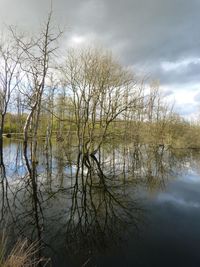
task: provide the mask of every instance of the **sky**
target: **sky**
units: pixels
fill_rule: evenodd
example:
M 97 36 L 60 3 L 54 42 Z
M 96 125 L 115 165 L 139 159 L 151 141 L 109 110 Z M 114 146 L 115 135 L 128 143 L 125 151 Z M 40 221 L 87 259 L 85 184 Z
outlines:
M 112 51 L 124 65 L 131 66 L 136 72 L 143 73 L 149 77 L 160 81 L 160 87 L 168 99 L 175 102 L 175 110 L 185 117 L 191 119 L 195 118 L 198 112 L 200 113 L 200 6 L 200 0 L 70 0 L 52 0 L 54 17 L 55 24 L 65 27 L 65 32 L 63 40 L 64 46 L 80 46 L 84 44 L 99 43 Z M 44 20 L 50 8 L 50 0 L 0 0 L 0 28 L 10 24 L 15 25 L 27 31 L 31 31 L 37 28 Z

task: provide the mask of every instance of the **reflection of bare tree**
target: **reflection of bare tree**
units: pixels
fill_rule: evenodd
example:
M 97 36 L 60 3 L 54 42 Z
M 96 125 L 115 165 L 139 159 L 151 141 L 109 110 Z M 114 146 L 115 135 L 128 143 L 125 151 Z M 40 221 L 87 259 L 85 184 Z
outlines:
M 83 257 L 82 262 L 89 258 L 90 260 L 94 252 L 111 247 L 114 243 L 119 245 L 128 231 L 137 230 L 141 224 L 142 212 L 143 210 L 136 199 L 135 188 L 139 185 L 145 186 L 151 191 L 159 190 L 164 188 L 169 175 L 171 175 L 176 165 L 175 157 L 172 151 L 168 151 L 164 147 L 154 146 L 153 147 L 135 144 L 133 146 L 124 144 L 120 147 L 118 143 L 117 147 L 112 146 L 112 153 L 105 153 L 105 149 L 101 149 L 94 154 L 82 153 L 81 148 L 78 156 L 76 173 L 74 179 L 74 185 L 71 190 L 71 197 L 72 203 L 69 209 L 66 236 L 66 244 L 69 255 L 78 255 Z
M 53 145 L 38 146 L 37 156 L 38 162 L 32 161 L 30 150 L 23 154 L 23 142 L 17 149 L 14 172 L 18 179 L 13 180 L 6 176 L 7 165 L 0 165 L 1 177 L 1 219 L 7 221 L 9 226 L 13 226 L 15 234 L 34 240 L 39 240 L 41 244 L 50 244 L 56 250 L 63 250 L 64 246 L 67 257 L 78 255 L 82 263 L 100 250 L 108 249 L 114 244 L 119 245 L 129 231 L 137 231 L 140 224 L 143 212 L 142 206 L 137 199 L 136 191 L 138 184 L 155 192 L 164 188 L 166 181 L 176 168 L 179 161 L 178 168 L 186 163 L 186 155 L 182 156 L 162 147 L 153 147 L 136 144 L 109 144 L 94 153 L 84 153 L 81 147 L 66 148 L 63 143 L 52 150 Z M 23 164 L 24 169 L 16 172 L 18 166 Z
M 29 177 L 31 186 L 31 192 L 30 190 L 31 195 L 32 207 L 32 211 L 34 216 L 34 220 L 36 228 L 38 240 L 41 240 L 41 233 L 43 225 L 43 218 L 41 215 L 43 214 L 39 197 L 38 196 L 39 192 L 38 192 L 37 173 L 36 163 L 37 162 L 33 161 L 30 163 L 27 156 L 27 153 L 24 153 L 24 156 L 27 168 L 29 173 Z
M 0 193 L 1 200 L 0 213 L 0 222 L 1 224 L 5 224 L 6 222 L 4 219 L 5 216 L 4 216 L 8 211 L 11 215 L 12 218 L 13 216 L 10 201 L 9 197 L 9 193 L 11 193 L 14 197 L 14 194 L 11 189 L 6 175 L 6 168 L 4 163 L 3 150 L 4 149 L 0 149 L 1 156 L 0 169 L 0 186 L 1 184 Z
M 130 148 L 128 159 L 128 169 L 131 170 L 134 175 L 135 179 L 141 184 L 145 185 L 150 191 L 157 191 L 161 189 L 163 190 L 167 181 L 169 177 L 173 175 L 173 170 L 175 170 L 177 166 L 177 161 L 172 150 L 167 150 L 162 146 L 156 146 L 142 145 L 142 146 L 138 144 L 133 146 L 131 150 Z
M 117 182 L 104 174 L 101 164 L 95 155 L 84 155 L 78 154 L 77 169 L 74 186 L 71 191 L 72 203 L 70 210 L 66 236 L 67 247 L 71 254 L 78 253 L 82 251 L 86 258 L 93 252 L 104 249 L 120 241 L 129 227 L 127 225 L 134 225 L 137 230 L 139 218 L 139 214 L 141 214 L 141 210 L 136 202 L 122 190 L 123 184 L 119 181 Z
M 41 205 L 41 192 L 39 191 L 37 177 L 37 168 L 35 163 L 28 159 L 28 155 L 24 154 L 25 165 L 27 168 L 27 173 L 20 179 L 15 179 L 11 177 L 6 177 L 6 166 L 2 161 L 0 166 L 1 176 L 1 191 L 0 189 L 1 197 L 1 231 L 5 231 L 7 236 L 11 235 L 12 237 L 11 240 L 9 237 L 9 242 L 14 243 L 19 237 L 26 237 L 32 241 L 36 240 L 39 247 L 40 248 L 41 246 L 43 226 L 43 213 Z M 17 165 L 12 169 L 17 176 L 16 168 L 18 163 L 18 167 L 20 167 L 21 160 L 18 155 L 21 155 L 22 147 L 18 146 L 17 150 L 16 159 L 15 164 Z M 39 248 L 37 251 L 39 259 L 41 257 Z M 18 235 L 13 237 L 12 233 Z
M 4 217 L 4 213 L 6 209 L 6 204 L 5 204 L 7 197 L 7 188 L 8 184 L 6 178 L 5 166 L 3 162 L 3 151 L 0 151 L 1 155 L 2 153 L 1 157 L 0 172 L 1 181 L 0 179 L 1 187 L 1 205 L 0 209 L 1 213 L 1 222 L 3 218 Z

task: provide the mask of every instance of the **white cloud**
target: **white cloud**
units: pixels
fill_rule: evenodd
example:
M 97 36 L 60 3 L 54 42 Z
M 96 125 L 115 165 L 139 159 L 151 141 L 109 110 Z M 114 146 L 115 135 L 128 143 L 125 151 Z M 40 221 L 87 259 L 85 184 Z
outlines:
M 185 59 L 173 62 L 169 61 L 165 61 L 161 63 L 161 67 L 164 71 L 168 72 L 169 71 L 175 71 L 173 70 L 181 72 L 183 68 L 187 68 L 190 64 L 199 64 L 200 62 L 200 58 L 187 58 Z
M 69 40 L 69 44 L 73 45 L 71 46 L 75 45 L 84 44 L 82 43 L 86 42 L 87 38 L 85 36 L 77 35 L 73 35 Z

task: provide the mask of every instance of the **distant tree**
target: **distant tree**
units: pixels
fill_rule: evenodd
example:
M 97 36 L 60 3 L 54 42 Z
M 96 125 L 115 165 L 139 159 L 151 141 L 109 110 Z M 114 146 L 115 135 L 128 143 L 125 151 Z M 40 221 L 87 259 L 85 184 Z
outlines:
M 149 127 L 148 131 L 149 139 L 148 141 L 152 142 L 159 145 L 164 145 L 168 130 L 169 125 L 171 120 L 171 115 L 173 111 L 173 104 L 169 104 L 163 96 L 160 89 L 158 81 L 152 81 L 150 84 L 149 95 L 148 93 L 146 104 L 146 112 L 147 120 Z

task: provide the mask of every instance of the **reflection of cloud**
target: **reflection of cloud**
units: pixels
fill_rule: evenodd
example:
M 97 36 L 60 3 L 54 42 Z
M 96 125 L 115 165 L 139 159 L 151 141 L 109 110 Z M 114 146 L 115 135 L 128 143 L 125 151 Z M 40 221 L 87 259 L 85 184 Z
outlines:
M 199 202 L 189 201 L 186 200 L 180 197 L 177 197 L 168 193 L 162 193 L 158 195 L 157 200 L 157 201 L 162 202 L 173 203 L 171 204 L 177 205 L 193 208 L 200 208 L 200 204 Z
M 187 176 L 183 176 L 179 179 L 182 181 L 184 181 L 184 183 L 189 183 L 187 184 L 196 183 L 200 184 L 200 177 L 195 170 L 191 169 L 190 169 L 187 171 L 189 175 Z

